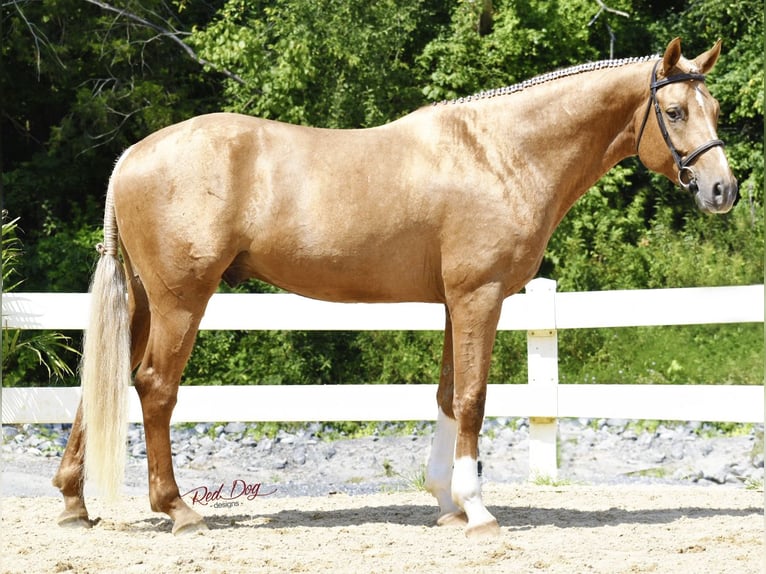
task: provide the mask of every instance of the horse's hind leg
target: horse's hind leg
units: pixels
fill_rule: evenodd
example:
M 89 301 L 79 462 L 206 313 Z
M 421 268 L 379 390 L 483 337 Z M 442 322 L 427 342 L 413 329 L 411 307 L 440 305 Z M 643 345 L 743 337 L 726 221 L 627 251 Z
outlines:
M 173 521 L 173 533 L 186 532 L 206 527 L 202 517 L 194 511 L 181 499 L 173 469 L 169 427 L 171 415 L 176 402 L 180 378 L 191 351 L 206 303 L 214 289 L 208 293 L 188 298 L 185 302 L 168 294 L 165 299 L 165 307 L 152 312 L 148 341 L 145 353 L 135 379 L 135 386 L 141 401 L 145 431 L 149 479 L 149 496 L 152 510 L 168 514 Z
M 84 486 L 84 462 L 85 446 L 82 425 L 82 409 L 80 404 L 77 411 L 62 459 L 57 472 L 52 481 L 53 485 L 58 488 L 64 497 L 65 509 L 59 516 L 57 521 L 60 526 L 71 527 L 84 527 L 89 528 L 94 524 L 89 518 L 87 509 L 85 505 L 83 492 Z
M 89 518 L 84 499 L 84 471 L 85 435 L 82 425 L 82 410 L 80 406 L 75 417 L 65 451 L 57 472 L 52 481 L 53 485 L 58 488 L 64 497 L 65 508 L 56 521 L 60 526 L 73 527 L 90 527 L 94 524 Z M 138 277 L 133 275 L 127 255 L 124 257 L 128 280 L 129 307 L 131 327 L 131 353 L 133 369 L 137 366 L 146 346 L 149 326 L 149 310 L 145 291 Z
M 452 499 L 451 487 L 456 438 L 458 429 L 453 410 L 454 378 L 454 363 L 452 337 L 452 326 L 449 310 L 445 309 L 446 319 L 440 377 L 437 394 L 438 414 L 435 431 L 426 471 L 426 488 L 436 498 L 440 508 L 440 515 L 437 521 L 438 525 L 453 524 L 464 524 L 468 521 L 465 515 Z

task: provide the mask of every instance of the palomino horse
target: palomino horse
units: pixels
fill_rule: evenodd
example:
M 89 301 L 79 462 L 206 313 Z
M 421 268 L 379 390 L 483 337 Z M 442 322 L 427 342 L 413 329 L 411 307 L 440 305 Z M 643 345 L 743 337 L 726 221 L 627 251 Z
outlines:
M 426 107 L 384 126 L 358 130 L 329 130 L 297 126 L 232 114 L 205 115 L 165 128 L 129 148 L 117 163 L 110 180 L 105 210 L 105 240 L 92 284 L 92 323 L 86 335 L 82 372 L 83 397 L 55 483 L 65 498 L 61 525 L 91 526 L 83 497 L 84 469 L 109 494 L 119 489 L 125 458 L 125 398 L 133 369 L 145 426 L 151 508 L 173 518 L 173 533 L 206 527 L 202 518 L 180 498 L 172 466 L 169 424 L 180 380 L 207 303 L 222 279 L 231 284 L 254 277 L 307 297 L 342 302 L 440 302 L 447 311 L 435 434 L 427 470 L 427 486 L 440 505 L 439 524 L 465 524 L 467 534 L 494 533 L 499 525 L 483 504 L 477 468 L 477 442 L 483 418 L 488 369 L 502 302 L 534 277 L 552 232 L 578 197 L 620 160 L 637 153 L 645 165 L 689 190 L 702 212 L 727 213 L 737 197 L 737 186 L 716 133 L 718 106 L 703 82 L 720 54 L 720 42 L 693 60 L 683 58 L 678 38 L 658 57 L 597 62 L 549 74 L 518 85 Z M 125 267 L 117 261 L 120 244 Z

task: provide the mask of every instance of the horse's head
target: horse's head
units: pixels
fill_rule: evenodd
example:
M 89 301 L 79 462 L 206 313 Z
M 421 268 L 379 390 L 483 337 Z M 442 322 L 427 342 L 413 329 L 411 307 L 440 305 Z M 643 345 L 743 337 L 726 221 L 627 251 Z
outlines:
M 716 127 L 719 110 L 718 102 L 711 96 L 704 83 L 705 75 L 714 65 L 720 53 L 721 44 L 720 39 L 713 48 L 690 61 L 681 56 L 680 40 L 677 38 L 670 42 L 661 60 L 657 61 L 653 69 L 650 85 L 650 95 L 645 112 L 639 115 L 640 127 L 637 131 L 636 149 L 642 162 L 649 168 L 664 175 L 692 194 L 698 207 L 706 213 L 724 213 L 730 210 L 738 197 L 738 185 L 729 167 L 723 148 L 723 142 L 717 138 Z

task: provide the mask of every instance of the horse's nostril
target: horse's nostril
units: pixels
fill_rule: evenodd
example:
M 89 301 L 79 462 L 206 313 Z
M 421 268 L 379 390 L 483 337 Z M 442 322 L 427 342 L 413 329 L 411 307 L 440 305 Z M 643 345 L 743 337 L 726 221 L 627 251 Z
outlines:
M 693 195 L 697 193 L 699 189 L 698 185 L 696 180 L 692 180 L 688 185 L 688 191 Z
M 719 182 L 714 185 L 713 190 L 713 196 L 716 198 L 720 198 L 724 193 L 724 189 L 723 185 Z

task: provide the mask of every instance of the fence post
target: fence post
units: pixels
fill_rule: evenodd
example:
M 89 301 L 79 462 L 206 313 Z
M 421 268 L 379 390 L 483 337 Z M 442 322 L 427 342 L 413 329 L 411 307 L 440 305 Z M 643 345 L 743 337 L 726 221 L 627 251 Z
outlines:
M 555 305 L 556 281 L 539 277 L 526 285 L 526 293 L 533 299 L 529 301 L 540 314 L 540 327 L 527 331 L 528 382 L 533 399 L 533 408 L 530 413 L 529 426 L 529 479 L 533 480 L 540 477 L 545 477 L 556 480 L 557 474 L 558 354 Z

